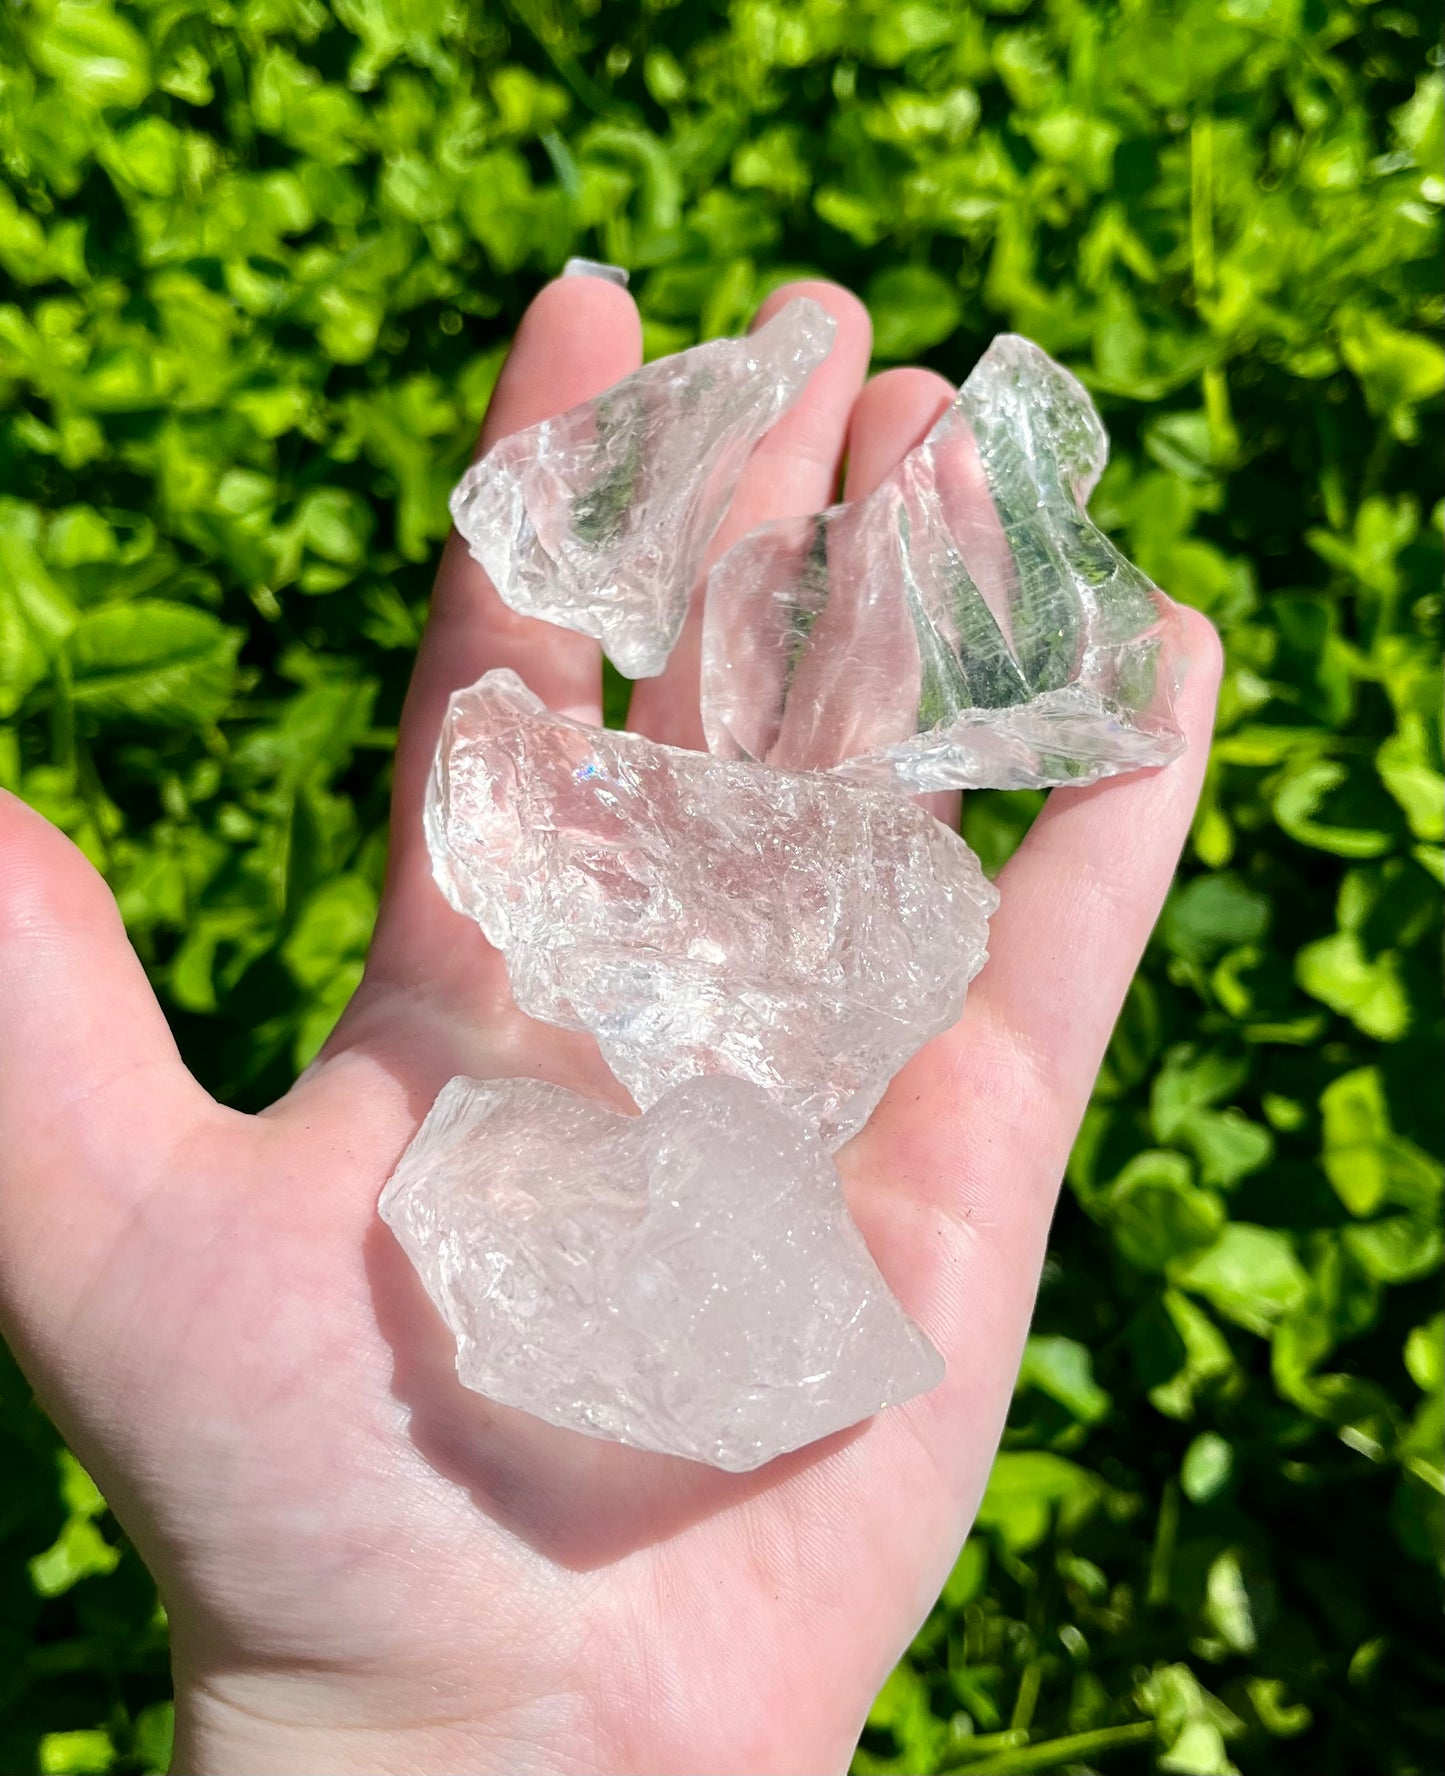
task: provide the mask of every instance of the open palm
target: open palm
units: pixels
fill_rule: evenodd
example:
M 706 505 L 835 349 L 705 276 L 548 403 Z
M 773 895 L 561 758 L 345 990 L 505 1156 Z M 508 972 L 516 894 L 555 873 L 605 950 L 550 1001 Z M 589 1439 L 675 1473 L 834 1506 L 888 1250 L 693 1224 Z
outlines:
M 589 1040 L 526 1020 L 511 1004 L 502 962 L 432 887 L 421 832 L 420 793 L 447 695 L 493 666 L 512 666 L 551 706 L 598 721 L 601 665 L 594 643 L 509 613 L 453 536 L 401 726 L 389 880 L 365 980 L 321 1058 L 271 1111 L 249 1118 L 215 1105 L 186 1073 L 103 883 L 58 831 L 0 791 L 0 1316 L 36 1388 L 156 1573 L 172 1618 L 178 1697 L 178 1769 L 193 1771 L 825 1771 L 845 1767 L 871 1698 L 932 1602 L 974 1514 L 1002 1428 L 1064 1162 L 1118 1007 L 1162 900 L 1198 794 L 1219 663 L 1212 630 L 1191 619 L 1185 758 L 1169 770 L 1052 797 L 1004 876 L 990 959 L 959 1026 L 918 1053 L 840 1160 L 854 1212 L 887 1280 L 948 1360 L 947 1382 L 904 1408 L 742 1477 L 560 1431 L 465 1392 L 454 1377 L 451 1342 L 374 1209 L 379 1189 L 440 1086 L 453 1075 L 535 1075 L 625 1103 Z M 926 431 L 952 392 L 931 372 L 898 369 L 865 384 L 870 329 L 857 299 L 828 284 L 777 292 L 815 295 L 839 320 L 837 344 L 800 403 L 753 456 L 718 545 L 775 516 L 817 510 L 836 494 L 867 492 Z M 484 443 L 592 396 L 639 363 L 641 329 L 625 291 L 577 277 L 547 287 L 529 310 L 496 391 Z M 700 746 L 695 620 L 662 677 L 637 687 L 631 725 L 658 739 Z

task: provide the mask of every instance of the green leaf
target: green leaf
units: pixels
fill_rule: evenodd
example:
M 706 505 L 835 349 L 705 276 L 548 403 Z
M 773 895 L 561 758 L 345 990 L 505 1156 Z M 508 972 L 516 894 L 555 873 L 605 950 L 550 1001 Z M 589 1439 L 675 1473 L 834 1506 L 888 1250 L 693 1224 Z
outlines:
M 513 148 L 500 148 L 480 157 L 469 167 L 458 196 L 463 219 L 499 271 L 512 272 L 522 265 L 537 243 L 545 198 L 535 190 L 526 159 Z
M 1401 1214 L 1346 1228 L 1341 1235 L 1342 1240 L 1366 1273 L 1387 1284 L 1400 1284 L 1418 1280 L 1429 1275 L 1440 1265 L 1445 1236 L 1433 1220 L 1423 1225 L 1418 1217 Z
M 358 566 L 363 561 L 375 522 L 371 509 L 357 494 L 342 488 L 320 488 L 307 494 L 298 509 L 297 522 L 308 548 L 326 561 L 349 567 Z
M 1152 1124 L 1156 1138 L 1167 1141 L 1175 1138 L 1198 1110 L 1207 1107 L 1232 1094 L 1243 1082 L 1247 1069 L 1246 1064 L 1219 1052 L 1199 1051 L 1189 1044 L 1170 1050 L 1152 1082 L 1150 1098 Z
M 1122 1257 L 1141 1270 L 1162 1271 L 1215 1242 L 1226 1218 L 1223 1202 L 1215 1193 L 1194 1186 L 1190 1165 L 1182 1156 L 1162 1150 L 1142 1153 L 1129 1162 L 1101 1199 L 1101 1206 Z
M 78 620 L 75 605 L 55 578 L 41 553 L 42 517 L 36 507 L 0 497 L 0 720 L 17 711 L 28 692 L 46 676 L 52 656 Z
M 1418 1387 L 1426 1393 L 1439 1393 L 1445 1381 L 1445 1312 L 1426 1323 L 1413 1329 L 1406 1342 L 1404 1359 L 1407 1370 Z
M 1410 1025 L 1410 1006 L 1396 953 L 1388 950 L 1377 956 L 1369 957 L 1356 933 L 1341 931 L 1302 948 L 1297 955 L 1295 971 L 1300 986 L 1311 996 L 1352 1021 L 1364 1034 L 1387 1042 L 1404 1036 Z
M 1267 1336 L 1280 1318 L 1304 1301 L 1309 1279 L 1287 1235 L 1275 1229 L 1242 1222 L 1230 1222 L 1210 1247 L 1173 1268 L 1173 1280 L 1181 1287 L 1206 1298 L 1221 1314 L 1260 1336 Z
M 1393 118 L 1395 133 L 1400 145 L 1427 174 L 1434 190 L 1425 193 L 1437 203 L 1445 202 L 1445 182 L 1440 175 L 1440 168 L 1445 159 L 1445 77 L 1437 71 L 1423 73 L 1417 80 L 1413 96 L 1395 112 Z
M 377 902 L 372 885 L 356 875 L 341 875 L 322 882 L 308 898 L 281 949 L 282 958 L 298 984 L 313 990 L 328 981 L 336 972 L 364 959 L 375 919 Z
M 1355 311 L 1341 320 L 1341 356 L 1362 382 L 1371 409 L 1387 418 L 1395 435 L 1404 440 L 1414 439 L 1417 430 L 1416 407 L 1445 391 L 1445 351 L 1436 340 L 1393 327 L 1376 314 Z
M 1085 1521 L 1103 1500 L 1106 1489 L 1094 1475 L 1064 1458 L 1045 1452 L 1002 1452 L 997 1456 L 977 1519 L 978 1528 L 994 1532 L 1012 1553 L 1023 1553 L 1040 1544 L 1054 1522 L 1067 1531 Z
M 804 197 L 812 185 L 812 174 L 803 150 L 801 133 L 796 127 L 782 125 L 764 131 L 741 145 L 732 159 L 733 182 L 742 189 L 760 189 L 770 192 L 787 204 Z
M 1234 1474 L 1234 1449 L 1226 1439 L 1214 1432 L 1203 1432 L 1193 1440 L 1186 1451 L 1181 1467 L 1180 1482 L 1185 1495 L 1195 1504 L 1204 1505 L 1216 1498 L 1228 1485 Z
M 1236 1362 L 1228 1340 L 1203 1308 L 1176 1289 L 1165 1289 L 1157 1305 L 1137 1321 L 1131 1331 L 1138 1363 L 1151 1405 L 1168 1417 L 1185 1421 L 1193 1415 L 1198 1397 L 1228 1388 L 1236 1372 Z
M 1268 1161 L 1274 1147 L 1270 1131 L 1233 1109 L 1218 1111 L 1213 1106 L 1239 1089 L 1247 1070 L 1245 1064 L 1216 1051 L 1199 1051 L 1188 1045 L 1172 1050 L 1163 1069 L 1155 1078 L 1151 1095 L 1151 1116 L 1156 1137 L 1190 1147 L 1199 1163 L 1202 1184 L 1227 1189 Z
M 944 1585 L 942 1595 L 951 1608 L 961 1608 L 978 1596 L 986 1583 L 988 1572 L 988 1545 L 982 1538 L 971 1537 L 964 1545 Z
M 61 1595 L 83 1579 L 112 1572 L 120 1561 L 120 1551 L 105 1539 L 94 1523 L 82 1518 L 72 1518 L 65 1526 L 56 1542 L 28 1563 L 31 1581 L 38 1595 L 49 1598 Z
M 1243 1731 L 1243 1723 L 1203 1687 L 1186 1665 L 1158 1666 L 1138 1687 L 1139 1706 L 1156 1718 L 1164 1748 L 1157 1760 L 1158 1770 L 1184 1776 L 1240 1776 L 1227 1754 L 1226 1743 Z
M 927 265 L 889 267 L 869 282 L 864 295 L 874 323 L 874 355 L 881 361 L 911 360 L 939 345 L 952 335 L 962 318 L 963 306 L 958 287 Z
M 41 1739 L 38 1749 L 38 1766 L 42 1776 L 98 1776 L 113 1769 L 116 1753 L 110 1734 L 101 1728 L 48 1733 Z
M 1422 722 L 1407 719 L 1401 729 L 1383 742 L 1376 753 L 1376 768 L 1382 781 L 1406 814 L 1411 831 L 1417 838 L 1438 843 L 1445 837 L 1445 775 L 1431 763 Z
M 933 1718 L 926 1682 L 906 1663 L 894 1669 L 875 1700 L 868 1716 L 871 1727 L 886 1730 L 902 1754 L 919 1768 L 934 1767 L 942 1737 L 942 1725 Z
M 1019 1391 L 1032 1386 L 1053 1399 L 1081 1423 L 1094 1424 L 1107 1416 L 1111 1403 L 1110 1396 L 1094 1379 L 1092 1356 L 1085 1346 L 1075 1340 L 1059 1336 L 1033 1335 L 1027 1342 L 1017 1384 Z
M 1206 1581 L 1205 1618 L 1225 1647 L 1235 1654 L 1248 1656 L 1258 1649 L 1258 1634 L 1254 1603 L 1238 1552 L 1233 1549 L 1225 1549 L 1211 1562 Z
M 1191 1116 L 1181 1132 L 1182 1141 L 1192 1149 L 1198 1163 L 1200 1184 L 1230 1191 L 1242 1180 L 1267 1165 L 1274 1152 L 1274 1139 L 1268 1128 L 1245 1117 L 1238 1110 L 1228 1109 L 1222 1112 L 1200 1111 Z
M 113 1572 L 121 1559 L 120 1550 L 104 1537 L 94 1521 L 106 1512 L 105 1502 L 89 1476 L 68 1451 L 60 1451 L 60 1494 L 69 1514 L 55 1543 L 27 1563 L 31 1584 L 41 1597 L 57 1597 L 84 1579 Z
M 1378 1068 L 1360 1068 L 1333 1081 L 1321 1096 L 1324 1167 L 1334 1189 L 1351 1214 L 1362 1217 L 1373 1214 L 1384 1200 L 1390 1179 L 1390 1150 L 1393 1138 Z
M 149 196 L 168 197 L 174 193 L 183 171 L 185 146 L 181 132 L 164 118 L 153 115 L 140 120 L 116 136 L 107 154 L 107 166 L 117 178 Z
M 1249 887 L 1239 876 L 1227 871 L 1196 876 L 1171 894 L 1161 921 L 1161 936 L 1169 951 L 1189 961 L 1207 965 L 1226 950 L 1259 941 L 1270 927 L 1270 903 L 1267 896 Z
M 47 654 L 44 646 L 27 621 L 25 613 L 13 591 L 0 574 L 0 719 L 7 719 L 18 710 L 28 692 L 45 677 L 47 667 Z
M 206 612 L 145 598 L 84 613 L 65 644 L 75 706 L 99 721 L 126 719 L 169 725 L 206 725 L 219 718 L 232 697 L 240 635 Z
M 1394 846 L 1393 821 L 1379 819 L 1382 811 L 1378 792 L 1344 764 L 1333 761 L 1322 761 L 1288 772 L 1274 798 L 1275 816 L 1283 830 L 1301 844 L 1346 857 L 1365 858 L 1382 855 Z
M 174 1705 L 168 1702 L 159 1702 L 143 1708 L 135 1718 L 132 1728 L 132 1753 L 146 1771 L 165 1771 L 172 1766 L 174 1745 Z
M 57 0 L 31 39 L 31 50 L 38 66 L 64 86 L 69 98 L 81 107 L 132 107 L 147 95 L 151 85 L 150 58 L 143 37 L 104 0 Z

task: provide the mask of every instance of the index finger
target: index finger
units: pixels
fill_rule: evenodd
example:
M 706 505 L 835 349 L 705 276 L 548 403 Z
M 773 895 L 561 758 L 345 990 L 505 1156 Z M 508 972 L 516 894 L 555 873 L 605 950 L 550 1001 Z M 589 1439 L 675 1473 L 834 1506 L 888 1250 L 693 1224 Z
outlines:
M 388 876 L 372 952 L 374 966 L 415 972 L 435 919 L 454 917 L 433 890 L 421 819 L 422 797 L 449 695 L 495 667 L 512 668 L 549 707 L 600 723 L 601 660 L 596 641 L 509 609 L 454 529 L 445 548 L 398 735 Z M 558 279 L 541 290 L 523 317 L 481 430 L 479 453 L 504 437 L 594 397 L 641 365 L 641 326 L 635 303 L 624 289 L 600 278 L 577 276 Z

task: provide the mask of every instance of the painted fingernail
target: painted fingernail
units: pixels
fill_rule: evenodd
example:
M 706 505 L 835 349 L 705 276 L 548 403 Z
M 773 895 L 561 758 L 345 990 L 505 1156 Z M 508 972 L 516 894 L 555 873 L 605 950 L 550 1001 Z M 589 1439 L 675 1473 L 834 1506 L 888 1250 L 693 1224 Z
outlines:
M 594 277 L 625 288 L 629 281 L 629 272 L 622 267 L 585 258 L 574 257 L 568 259 L 562 270 L 562 277 Z

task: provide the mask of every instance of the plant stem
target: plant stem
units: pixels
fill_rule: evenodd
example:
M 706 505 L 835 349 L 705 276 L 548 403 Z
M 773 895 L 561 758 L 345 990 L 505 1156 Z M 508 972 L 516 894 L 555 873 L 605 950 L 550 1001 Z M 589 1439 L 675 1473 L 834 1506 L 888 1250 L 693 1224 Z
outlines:
M 1153 1739 L 1157 1730 L 1153 1722 L 1145 1721 L 1069 1735 L 1050 1740 L 1000 1751 L 996 1756 L 954 1767 L 940 1776 L 1026 1776 L 1030 1773 L 1055 1771 L 1065 1764 L 1096 1753 L 1131 1744 L 1141 1744 Z

